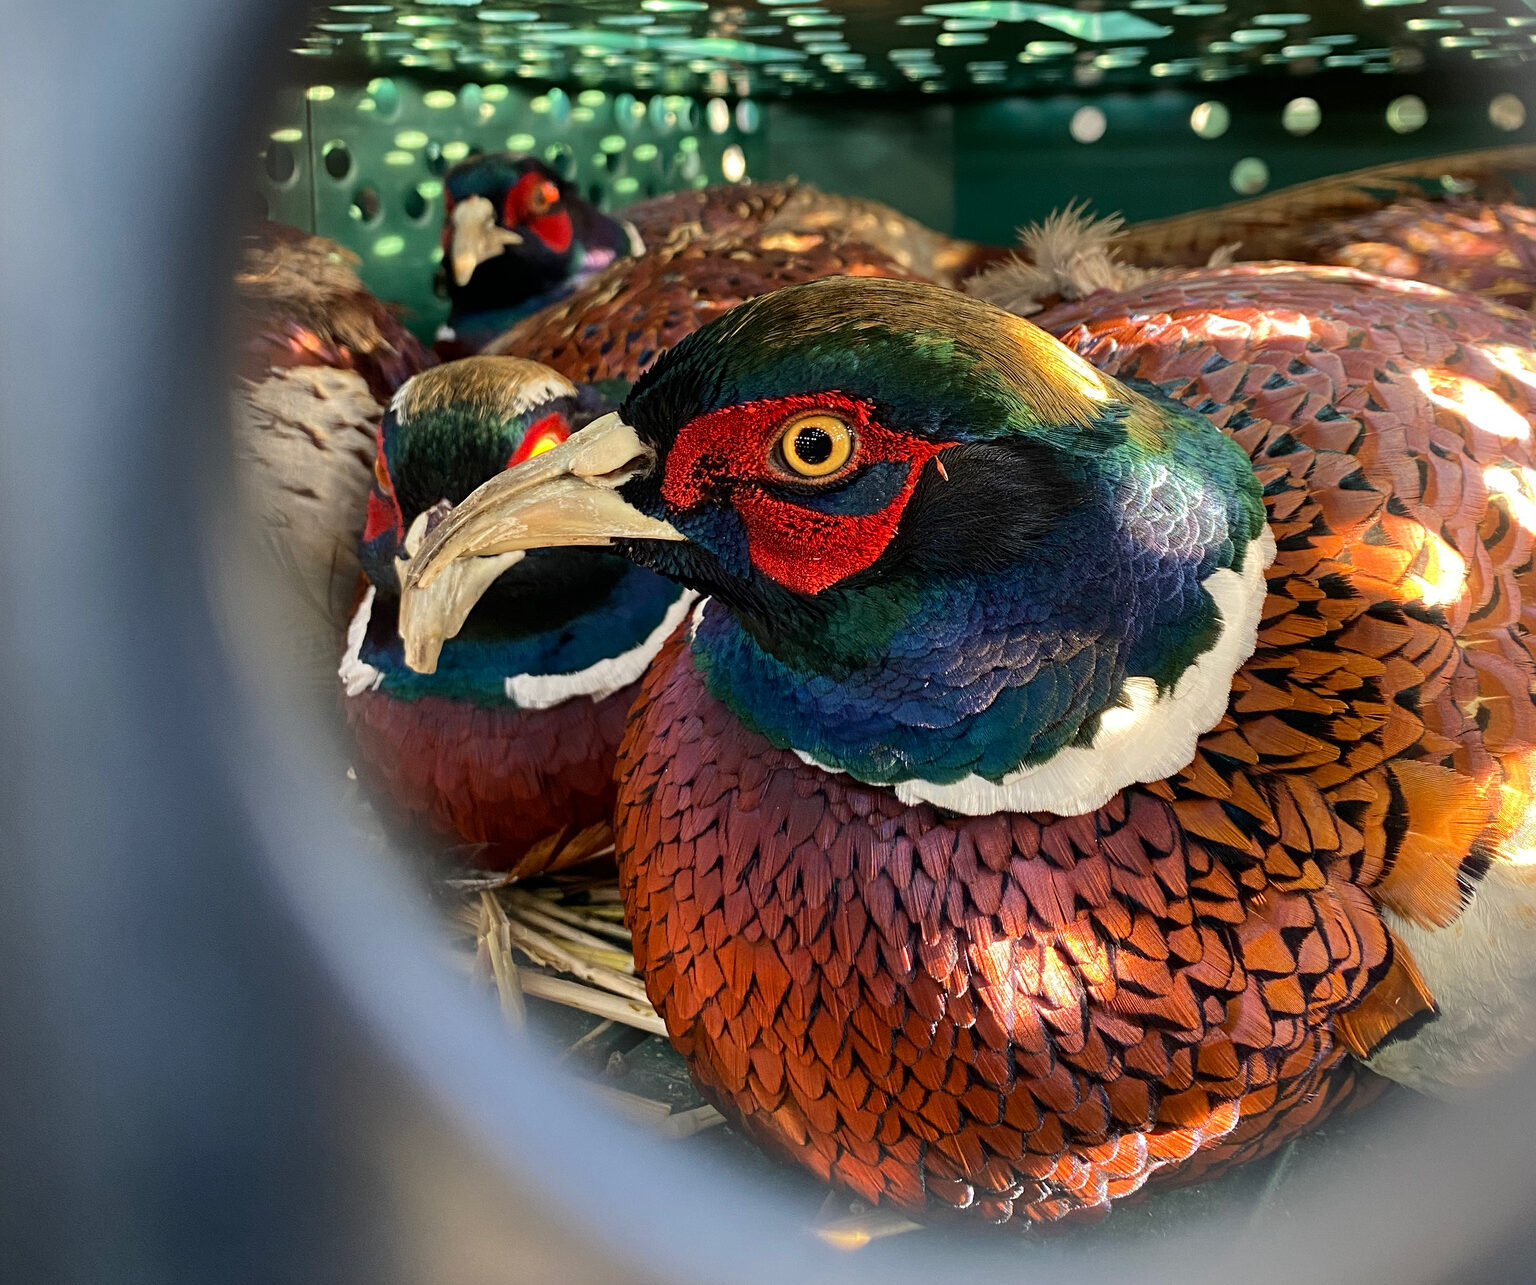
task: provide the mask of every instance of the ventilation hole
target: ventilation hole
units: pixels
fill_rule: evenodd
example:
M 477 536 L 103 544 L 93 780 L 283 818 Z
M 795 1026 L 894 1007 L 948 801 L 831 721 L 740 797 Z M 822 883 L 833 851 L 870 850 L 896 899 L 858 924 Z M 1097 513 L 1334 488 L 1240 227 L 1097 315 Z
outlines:
M 575 174 L 577 166 L 575 154 L 571 147 L 562 143 L 556 143 L 548 146 L 545 151 L 545 160 L 562 178 L 571 179 Z
M 1269 181 L 1269 171 L 1267 165 L 1262 159 L 1255 157 L 1247 157 L 1240 160 L 1233 166 L 1229 177 L 1230 185 L 1235 192 L 1244 195 L 1253 195 L 1264 190 Z
M 371 186 L 365 186 L 355 190 L 349 209 L 349 214 L 352 219 L 366 226 L 376 225 L 382 218 L 382 201 L 376 189 Z
M 269 179 L 280 186 L 287 185 L 293 181 L 297 172 L 297 161 L 295 152 L 287 143 L 273 141 L 267 145 L 264 158 L 264 168 Z
M 350 177 L 353 171 L 353 159 L 350 150 L 345 142 L 337 140 L 326 144 L 322 153 L 324 167 L 328 175 L 335 180 L 341 181 Z
M 739 145 L 733 144 L 725 147 L 721 160 L 721 172 L 727 182 L 735 183 L 742 181 L 746 173 L 746 162 L 743 150 Z
M 376 78 L 368 83 L 367 94 L 375 104 L 375 113 L 378 120 L 391 123 L 398 115 L 401 105 L 401 98 L 398 88 L 390 78 Z
M 671 168 L 674 178 L 690 181 L 696 177 L 702 177 L 699 153 L 695 150 L 680 150 L 672 157 Z
M 1427 123 L 1428 115 L 1427 108 L 1422 99 L 1416 95 L 1405 95 L 1391 101 L 1386 112 L 1386 122 L 1392 131 L 1399 134 L 1411 133 L 1421 128 Z
M 1282 112 L 1282 126 L 1289 133 L 1296 136 L 1305 136 L 1315 131 L 1321 123 L 1321 110 L 1316 100 L 1310 97 L 1298 97 L 1288 102 Z
M 1216 139 L 1225 134 L 1230 126 L 1231 118 L 1230 110 L 1223 103 L 1216 101 L 1207 101 L 1199 104 L 1192 110 L 1190 117 L 1190 127 L 1197 136 L 1204 139 Z
M 1526 108 L 1521 99 L 1515 94 L 1506 92 L 1497 95 L 1489 102 L 1488 115 L 1491 124 L 1502 131 L 1514 131 L 1520 129 L 1526 122 Z
M 407 189 L 403 197 L 402 206 L 405 217 L 415 223 L 424 221 L 431 207 L 430 203 L 418 186 L 412 186 Z
M 589 186 L 587 193 L 587 197 L 589 202 L 595 207 L 602 208 L 604 203 L 605 193 L 601 185 L 594 183 Z
M 424 157 L 426 166 L 429 172 L 439 177 L 446 172 L 449 163 L 442 146 L 435 142 L 429 142 L 424 150 Z
M 630 92 L 620 92 L 615 98 L 613 105 L 613 114 L 615 125 L 626 133 L 633 133 L 645 118 L 645 109 Z
M 1097 141 L 1104 136 L 1107 126 L 1107 119 L 1103 110 L 1095 106 L 1084 106 L 1074 111 L 1069 124 L 1069 131 L 1072 138 L 1080 143 L 1089 144 Z
M 737 105 L 735 112 L 735 121 L 737 129 L 744 134 L 752 134 L 758 131 L 761 121 L 761 111 L 757 103 L 749 99 L 742 99 Z
M 718 135 L 724 133 L 730 128 L 731 120 L 731 113 L 729 105 L 722 99 L 714 98 L 708 101 L 706 109 L 706 120 L 710 132 Z

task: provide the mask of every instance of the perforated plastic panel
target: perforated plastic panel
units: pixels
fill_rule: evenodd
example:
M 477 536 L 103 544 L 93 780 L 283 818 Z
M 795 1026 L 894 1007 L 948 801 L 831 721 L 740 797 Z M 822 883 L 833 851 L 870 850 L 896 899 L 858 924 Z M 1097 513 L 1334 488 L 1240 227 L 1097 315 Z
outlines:
M 446 314 L 447 306 L 433 291 L 443 213 L 441 176 L 451 164 L 476 151 L 509 150 L 537 155 L 577 182 L 588 199 L 607 210 L 665 191 L 760 174 L 761 114 L 755 102 L 552 88 L 542 92 L 515 84 L 432 85 L 407 78 L 379 77 L 365 83 L 316 83 L 282 93 L 258 172 L 258 212 L 338 241 L 360 255 L 363 280 L 380 297 L 406 305 L 413 330 L 428 335 Z
M 296 50 L 318 65 L 345 66 L 365 76 L 383 68 L 413 67 L 473 77 L 540 76 L 554 81 L 723 92 L 727 76 L 739 92 L 763 95 L 815 92 L 1002 92 L 1056 85 L 1128 85 L 1152 79 L 1217 81 L 1250 74 L 1277 76 L 1340 69 L 1465 75 L 1473 65 L 1517 67 L 1535 57 L 1536 14 L 1525 0 L 1442 5 L 1416 0 L 1314 0 L 1284 6 L 1259 0 L 1111 0 L 1105 3 L 1037 3 L 1030 0 L 827 0 L 767 0 L 713 5 L 700 0 L 545 0 L 515 8 L 490 0 L 424 0 L 413 4 L 335 4 L 315 7 L 311 29 Z

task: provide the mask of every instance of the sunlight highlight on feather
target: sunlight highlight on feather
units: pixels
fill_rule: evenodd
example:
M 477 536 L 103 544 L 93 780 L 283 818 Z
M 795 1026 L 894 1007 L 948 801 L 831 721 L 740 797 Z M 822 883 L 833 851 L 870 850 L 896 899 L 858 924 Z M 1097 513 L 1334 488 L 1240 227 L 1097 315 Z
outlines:
M 1536 532 L 1536 470 L 1524 466 L 1498 465 L 1485 469 L 1483 475 L 1484 482 L 1490 493 L 1504 498 L 1512 518 L 1527 531 Z
M 1529 351 L 1509 345 L 1484 345 L 1477 350 L 1485 356 L 1505 375 L 1528 386 L 1536 388 L 1536 365 Z
M 1504 439 L 1525 441 L 1531 438 L 1530 422 L 1494 391 L 1477 380 L 1447 371 L 1418 369 L 1412 373 L 1413 381 L 1434 405 L 1454 413 L 1471 425 Z
M 1407 583 L 1417 589 L 1419 599 L 1424 605 L 1434 607 L 1448 607 L 1459 601 L 1465 592 L 1467 580 L 1467 564 L 1464 558 L 1442 537 L 1426 529 L 1423 550 L 1424 568 L 1421 573 L 1408 575 Z
M 1269 314 L 1265 319 L 1266 328 L 1270 334 L 1310 340 L 1314 332 L 1309 318 L 1300 313 L 1289 314 L 1276 311 Z

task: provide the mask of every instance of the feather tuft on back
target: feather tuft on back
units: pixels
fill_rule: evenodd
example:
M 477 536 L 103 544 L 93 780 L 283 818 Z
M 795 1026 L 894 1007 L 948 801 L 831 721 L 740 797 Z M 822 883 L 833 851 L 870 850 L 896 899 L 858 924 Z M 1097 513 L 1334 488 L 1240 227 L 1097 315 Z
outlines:
M 964 282 L 965 292 L 1021 316 L 1028 316 L 1055 302 L 1081 299 L 1099 290 L 1127 290 L 1159 276 L 1123 262 L 1116 246 L 1125 222 L 1119 214 L 1097 219 L 1089 213 L 1086 203 L 1075 202 L 1020 230 L 1019 238 L 1023 253 Z

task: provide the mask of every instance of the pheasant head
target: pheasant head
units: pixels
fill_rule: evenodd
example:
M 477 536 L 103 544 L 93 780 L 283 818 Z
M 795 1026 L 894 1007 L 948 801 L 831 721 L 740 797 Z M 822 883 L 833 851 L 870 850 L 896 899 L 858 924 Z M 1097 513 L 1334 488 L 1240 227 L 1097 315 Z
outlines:
M 473 562 L 547 544 L 614 543 L 625 556 L 711 596 L 694 617 L 690 645 L 708 687 L 750 727 L 811 762 L 959 812 L 1092 810 L 1131 782 L 1161 779 L 1192 759 L 1196 739 L 1225 712 L 1233 673 L 1252 652 L 1273 544 L 1248 456 L 1204 417 L 1147 387 L 1117 382 L 1018 317 L 933 285 L 836 277 L 785 289 L 742 305 L 679 343 L 636 385 L 619 412 L 481 488 L 430 534 L 404 574 L 406 603 Z

